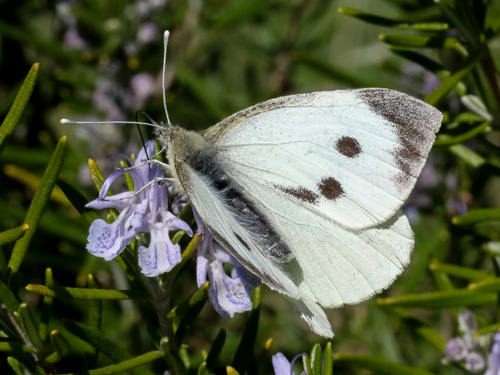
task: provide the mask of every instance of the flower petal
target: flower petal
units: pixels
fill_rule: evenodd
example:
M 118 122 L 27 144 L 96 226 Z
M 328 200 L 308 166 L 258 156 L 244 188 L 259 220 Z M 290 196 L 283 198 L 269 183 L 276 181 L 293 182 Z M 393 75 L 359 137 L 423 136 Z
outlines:
M 207 233 L 209 232 L 205 230 L 204 227 L 203 223 L 196 210 L 193 206 L 192 209 L 195 220 L 197 227 L 197 231 L 200 232 Z
M 276 375 L 290 375 L 291 371 L 291 365 L 290 363 L 284 355 L 280 352 L 278 352 L 278 353 L 272 356 L 272 362 L 275 374 Z
M 85 207 L 90 208 L 98 209 L 115 208 L 120 210 L 125 208 L 131 205 L 131 200 L 133 192 L 128 191 L 111 196 L 107 196 L 102 199 L 100 198 L 94 200 L 86 204 Z
M 232 270 L 231 273 L 232 278 L 234 279 L 238 278 L 243 284 L 249 295 L 250 295 L 252 289 L 260 285 L 261 284 L 261 280 L 241 265 L 235 265 Z
M 166 211 L 162 213 L 163 219 L 163 223 L 167 226 L 169 230 L 183 230 L 191 237 L 193 236 L 193 232 L 189 225 L 184 221 L 180 219 L 170 212 Z
M 137 204 L 133 205 L 133 209 L 130 215 L 130 225 L 134 228 L 140 229 L 140 232 L 149 232 L 150 228 L 152 224 L 151 222 L 152 220 L 151 215 L 147 215 L 148 207 L 148 203 L 147 199 L 144 199 Z
M 460 337 L 456 337 L 449 340 L 446 345 L 445 349 L 445 353 L 447 358 L 452 361 L 460 361 L 465 359 L 468 353 L 466 342 Z
M 475 373 L 479 373 L 483 371 L 485 367 L 486 363 L 485 360 L 482 355 L 476 352 L 472 352 L 467 355 L 467 356 L 465 360 L 465 369 L 470 372 Z
M 113 223 L 109 224 L 102 219 L 98 219 L 93 222 L 89 230 L 88 243 L 86 247 L 89 252 L 94 255 L 103 258 L 108 261 L 114 258 L 122 252 L 128 243 L 125 238 L 125 230 L 128 225 L 128 211 L 126 208 Z
M 208 261 L 205 257 L 201 256 L 197 256 L 196 275 L 198 288 L 200 288 L 204 284 L 207 279 L 207 275 L 209 262 Z
M 147 248 L 143 246 L 139 247 L 139 264 L 144 274 L 150 277 L 157 276 L 162 273 L 169 271 L 177 264 L 181 261 L 180 245 L 172 243 L 168 235 L 168 229 L 162 224 L 156 223 L 151 230 L 151 241 L 149 247 Z
M 208 274 L 210 282 L 209 296 L 215 309 L 222 317 L 226 318 L 233 317 L 235 313 L 238 313 L 251 310 L 252 306 L 252 302 L 243 282 L 239 278 L 233 279 L 228 276 L 225 272 L 222 263 L 215 261 L 208 266 Z
M 99 198 L 100 200 L 104 200 L 111 185 L 114 181 L 117 178 L 125 174 L 126 172 L 122 170 L 114 170 L 108 177 L 103 184 L 99 193 Z
M 227 263 L 235 265 L 239 265 L 240 263 L 222 247 L 219 244 L 212 240 L 212 243 L 208 246 L 211 251 L 212 257 L 216 260 L 223 263 Z
M 459 312 L 458 317 L 459 330 L 462 332 L 468 333 L 475 334 L 478 328 L 478 325 L 476 319 L 474 315 L 471 310 L 466 309 L 464 309 Z
M 489 358 L 489 361 L 487 370 L 484 375 L 497 375 L 500 371 L 500 333 L 497 332 L 494 337 L 494 341 Z

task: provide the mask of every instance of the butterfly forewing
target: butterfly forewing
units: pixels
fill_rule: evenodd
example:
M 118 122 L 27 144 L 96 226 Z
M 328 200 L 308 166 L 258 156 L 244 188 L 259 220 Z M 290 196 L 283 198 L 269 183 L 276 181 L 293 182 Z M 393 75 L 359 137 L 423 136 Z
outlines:
M 243 173 L 262 187 L 277 190 L 285 198 L 291 199 L 346 227 L 361 228 L 379 224 L 393 216 L 410 193 L 423 166 L 440 124 L 442 115 L 439 111 L 419 100 L 392 90 L 382 89 L 364 89 L 360 90 L 329 91 L 295 95 L 271 100 L 237 113 L 208 130 L 204 136 L 216 144 L 221 162 L 229 174 Z

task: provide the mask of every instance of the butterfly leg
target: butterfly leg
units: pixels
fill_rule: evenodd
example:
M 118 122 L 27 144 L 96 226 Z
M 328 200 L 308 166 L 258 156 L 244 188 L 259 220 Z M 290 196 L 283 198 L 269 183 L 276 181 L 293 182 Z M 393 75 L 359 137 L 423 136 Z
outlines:
M 115 169 L 123 171 L 127 171 L 142 167 L 143 166 L 147 164 L 151 164 L 152 163 L 158 166 L 164 170 L 170 173 L 172 169 L 169 164 L 160 161 L 156 159 L 147 159 L 145 160 L 144 160 L 140 163 L 136 165 L 129 167 L 118 167 Z
M 173 178 L 163 177 L 158 177 L 151 180 L 146 184 L 136 191 L 135 191 L 129 195 L 121 197 L 116 199 L 112 199 L 112 200 L 105 198 L 101 200 L 108 201 L 117 201 L 131 198 L 136 196 L 149 187 L 150 187 L 155 183 L 162 184 L 165 182 L 173 182 L 174 180 Z

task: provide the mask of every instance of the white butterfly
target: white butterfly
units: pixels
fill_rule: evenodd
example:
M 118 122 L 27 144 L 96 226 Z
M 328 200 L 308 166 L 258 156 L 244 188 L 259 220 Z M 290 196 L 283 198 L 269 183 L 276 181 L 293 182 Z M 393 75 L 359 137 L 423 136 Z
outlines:
M 322 336 L 333 337 L 332 329 L 321 306 L 331 308 L 360 302 L 388 287 L 407 265 L 414 245 L 413 233 L 406 217 L 399 209 L 410 193 L 423 167 L 442 120 L 442 114 L 430 105 L 407 95 L 388 89 L 366 89 L 316 92 L 272 99 L 236 113 L 207 130 L 203 135 L 175 127 L 168 127 L 158 130 L 159 141 L 168 149 L 169 164 L 199 215 L 215 239 L 249 270 L 271 288 L 289 297 L 313 331 Z
M 424 165 L 442 120 L 442 113 L 420 100 L 390 89 L 368 88 L 364 89 L 316 92 L 282 97 L 261 103 L 239 112 L 208 129 L 203 135 L 171 126 L 167 115 L 167 126 L 154 125 L 160 142 L 167 150 L 169 165 L 163 166 L 172 172 L 213 237 L 242 264 L 271 288 L 289 297 L 314 332 L 325 337 L 333 337 L 332 329 L 321 306 L 331 308 L 358 303 L 387 288 L 408 264 L 414 244 L 413 234 L 408 221 L 400 208 L 410 193 Z M 164 54 L 163 85 L 165 81 L 166 46 L 169 34 L 167 30 L 164 35 Z M 61 124 L 87 123 L 62 119 Z

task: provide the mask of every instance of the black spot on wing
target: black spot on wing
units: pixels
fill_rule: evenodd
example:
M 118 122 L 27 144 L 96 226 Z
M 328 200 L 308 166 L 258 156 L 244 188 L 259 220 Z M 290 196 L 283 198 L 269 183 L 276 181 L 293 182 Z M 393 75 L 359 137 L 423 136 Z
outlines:
M 336 141 L 335 147 L 338 152 L 343 155 L 349 158 L 354 158 L 361 153 L 361 147 L 359 143 L 355 138 L 347 136 L 343 136 Z
M 312 191 L 302 187 L 296 188 L 288 187 L 280 185 L 274 185 L 274 187 L 281 191 L 302 201 L 313 204 L 317 203 L 317 201 L 319 197 L 317 194 Z
M 340 197 L 345 193 L 339 181 L 332 177 L 324 177 L 318 185 L 318 188 L 322 196 L 330 200 L 335 200 Z

